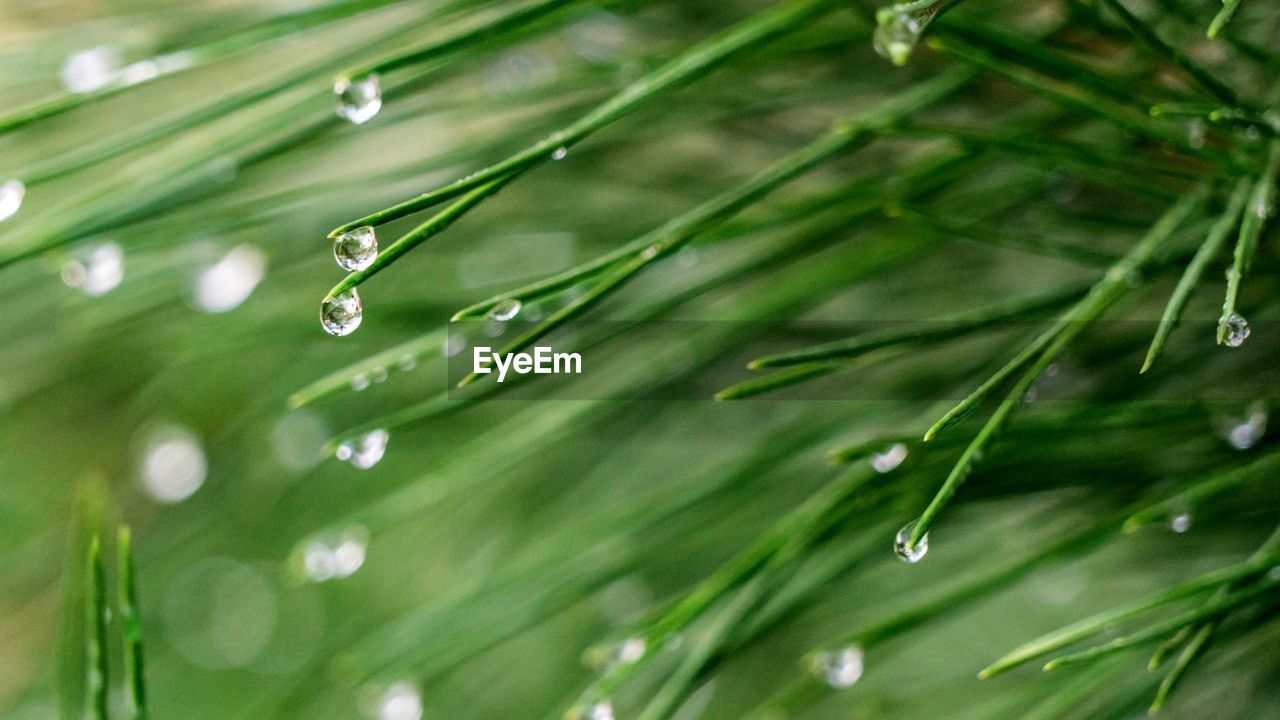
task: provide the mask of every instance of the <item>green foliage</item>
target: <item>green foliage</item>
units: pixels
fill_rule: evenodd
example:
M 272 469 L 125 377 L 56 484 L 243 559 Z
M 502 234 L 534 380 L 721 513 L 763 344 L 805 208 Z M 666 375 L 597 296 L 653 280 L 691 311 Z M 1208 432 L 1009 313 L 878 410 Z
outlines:
M 922 0 L 890 6 L 834 0 L 671 1 L 503 0 L 351 0 L 273 5 L 119 1 L 0 9 L 0 269 L 8 342 L 0 360 L 0 715 L 9 718 L 592 718 L 1128 718 L 1145 709 L 1178 718 L 1274 716 L 1278 708 L 1277 445 L 1266 420 L 1275 396 L 1278 234 L 1273 218 L 1280 156 L 1275 47 L 1280 15 L 1264 3 L 1112 0 Z M 465 363 L 476 343 L 512 352 L 544 342 L 585 356 L 582 376 L 496 382 Z M 358 331 L 335 339 L 315 326 L 317 304 L 359 288 L 365 306 Z M 376 226 L 382 252 L 334 283 L 331 239 Z M 333 112 L 353 83 L 382 92 L 357 127 Z M 129 529 L 104 545 L 100 531 L 119 514 Z

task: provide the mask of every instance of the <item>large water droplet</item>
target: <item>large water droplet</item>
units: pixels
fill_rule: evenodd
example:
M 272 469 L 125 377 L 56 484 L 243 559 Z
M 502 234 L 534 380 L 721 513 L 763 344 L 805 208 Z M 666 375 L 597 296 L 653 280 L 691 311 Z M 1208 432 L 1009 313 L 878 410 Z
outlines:
M 73 256 L 63 264 L 60 275 L 66 285 L 77 289 L 87 296 L 97 297 L 105 294 L 119 285 L 124 276 L 124 254 L 122 249 L 117 243 L 108 241 L 84 247 L 73 252 Z
M 1170 529 L 1174 532 L 1179 534 L 1187 532 L 1190 528 L 1192 523 L 1192 517 L 1190 513 L 1186 512 L 1182 512 L 1171 516 L 1169 523 Z
M 1223 321 L 1227 329 L 1227 333 L 1223 342 L 1229 347 L 1236 348 L 1241 346 L 1244 342 L 1251 334 L 1251 330 L 1247 321 L 1244 317 L 1236 313 L 1232 313 Z
M 856 683 L 863 674 L 864 651 L 859 645 L 854 645 L 838 650 L 819 652 L 813 656 L 812 669 L 821 679 L 833 688 L 840 689 L 848 688 Z
M 0 222 L 12 217 L 21 207 L 26 191 L 25 183 L 17 179 L 12 179 L 0 184 Z
M 71 93 L 88 93 L 101 89 L 115 80 L 124 62 L 118 50 L 108 46 L 101 46 L 69 55 L 61 70 L 60 76 L 63 86 Z
M 873 47 L 877 54 L 888 59 L 895 65 L 900 66 L 905 65 L 918 42 L 927 22 L 918 15 L 910 13 L 896 6 L 879 9 L 876 14 L 877 26 L 873 34 Z
M 870 459 L 870 463 L 875 470 L 879 473 L 887 473 L 898 467 L 906 458 L 908 454 L 907 446 L 902 443 L 896 443 L 882 453 L 874 453 Z
M 350 272 L 364 270 L 371 266 L 378 256 L 378 244 L 374 229 L 368 226 L 364 226 L 340 234 L 334 241 L 333 253 L 337 264 L 344 270 Z
M 357 291 L 353 288 L 325 301 L 322 305 L 321 312 L 321 320 L 325 331 L 332 335 L 345 336 L 356 330 L 362 322 L 362 305 Z
M 334 84 L 334 92 L 337 97 L 337 106 L 336 111 L 339 116 L 357 125 L 362 124 L 376 116 L 382 107 L 382 94 L 379 75 L 372 74 L 358 79 L 341 78 Z
M 346 578 L 355 573 L 365 563 L 368 540 L 368 532 L 363 526 L 351 526 L 337 533 L 324 534 L 311 538 L 304 542 L 298 554 L 302 570 L 310 581 L 318 583 Z
M 516 299 L 505 299 L 500 301 L 491 308 L 487 314 L 487 317 L 493 320 L 501 322 L 509 321 L 516 317 L 522 308 L 522 303 Z
M 376 429 L 359 437 L 341 443 L 336 450 L 335 454 L 338 459 L 346 462 L 359 469 L 369 469 L 378 463 L 385 453 L 389 438 L 389 433 L 382 429 Z
M 909 539 L 918 521 L 911 521 L 900 529 L 895 538 L 894 551 L 902 560 L 910 564 L 916 563 L 924 557 L 928 550 L 928 534 L 923 535 L 914 547 L 909 546 Z
M 568 154 L 568 147 L 562 146 L 553 151 L 551 156 L 553 160 L 559 161 L 565 159 Z

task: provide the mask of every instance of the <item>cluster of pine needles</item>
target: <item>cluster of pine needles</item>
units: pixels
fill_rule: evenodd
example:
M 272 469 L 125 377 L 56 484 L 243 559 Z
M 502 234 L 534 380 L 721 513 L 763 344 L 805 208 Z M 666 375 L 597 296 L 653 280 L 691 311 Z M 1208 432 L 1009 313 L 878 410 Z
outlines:
M 0 88 L 27 101 L 0 111 L 0 287 L 12 350 L 0 364 L 7 507 L 0 506 L 2 639 L 31 653 L 0 653 L 0 715 L 19 718 L 68 717 L 297 718 L 566 717 L 587 720 L 832 717 L 1038 718 L 1265 717 L 1279 710 L 1280 570 L 1280 447 L 1267 432 L 1268 401 L 1275 397 L 1280 122 L 1280 13 L 1259 0 L 917 0 L 889 6 L 843 0 L 712 2 L 548 0 L 331 0 L 282 14 L 198 4 L 181 10 L 109 3 L 119 15 L 67 21 L 12 10 L 31 32 L 0 29 Z M 463 369 L 471 345 L 488 341 L 503 355 L 548 343 L 583 354 L 584 374 L 560 383 L 532 376 L 507 383 Z M 49 95 L 60 57 L 94 43 L 102 76 Z M 182 453 L 157 460 L 145 434 L 161 420 L 187 426 Z M 184 490 L 146 484 L 183 463 Z M 63 617 L 40 607 L 60 587 Z M 120 516 L 136 531 L 104 532 Z

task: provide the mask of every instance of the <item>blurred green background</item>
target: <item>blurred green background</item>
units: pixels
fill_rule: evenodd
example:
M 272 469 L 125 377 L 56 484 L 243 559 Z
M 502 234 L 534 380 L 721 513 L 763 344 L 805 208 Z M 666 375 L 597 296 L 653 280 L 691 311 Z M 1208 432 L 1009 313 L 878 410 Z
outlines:
M 946 139 L 888 137 L 806 175 L 661 265 L 597 309 L 596 318 L 695 320 L 685 338 L 570 328 L 557 344 L 584 343 L 586 399 L 669 386 L 669 399 L 640 401 L 541 398 L 446 401 L 444 412 L 391 429 L 384 458 L 367 470 L 336 461 L 324 448 L 329 439 L 446 392 L 445 323 L 458 308 L 603 254 L 723 191 L 847 117 L 959 63 L 922 47 L 907 68 L 895 68 L 872 52 L 870 5 L 845 3 L 775 42 L 739 56 L 708 78 L 665 94 L 525 177 L 363 287 L 364 324 L 349 338 L 327 337 L 316 323 L 320 299 L 337 280 L 328 229 L 478 169 L 553 131 L 678 52 L 773 4 L 761 1 L 575 3 L 548 19 L 388 78 L 385 109 L 362 127 L 335 118 L 330 85 L 337 68 L 431 39 L 509 2 L 332 3 L 345 14 L 312 24 L 311 2 L 0 2 L 0 96 L 6 113 L 125 72 L 158 72 L 146 59 L 193 62 L 183 49 L 219 48 L 212 60 L 0 135 L 0 180 L 30 178 L 20 210 L 0 225 L 0 309 L 7 332 L 0 359 L 0 716 L 17 720 L 76 717 L 83 687 L 83 507 L 105 497 L 104 524 L 133 526 L 151 713 L 154 718 L 536 718 L 561 716 L 598 673 L 582 655 L 688 593 L 841 473 L 823 453 L 859 440 L 881 451 L 919 433 L 1026 341 L 1027 327 L 999 329 L 823 379 L 809 391 L 741 402 L 712 402 L 714 392 L 748 378 L 747 359 L 804 344 L 761 321 L 920 322 L 1097 278 L 1095 266 L 885 218 L 879 208 L 911 196 L 912 170 L 962 155 L 966 164 L 917 204 L 938 217 L 977 221 L 1056 245 L 1118 256 L 1187 183 L 1121 171 L 1128 183 L 1048 157 L 971 152 Z M 892 535 L 927 503 L 973 430 L 926 447 L 910 439 L 905 463 L 871 480 L 872 492 L 804 551 L 677 703 L 679 719 L 744 717 L 809 672 L 806 655 L 1006 569 L 1070 533 L 1213 472 L 1272 452 L 1263 427 L 1243 451 L 1222 435 L 1247 421 L 1257 395 L 1275 394 L 1276 233 L 1267 231 L 1246 291 L 1256 338 L 1232 356 L 1212 344 L 1222 269 L 1216 264 L 1156 371 L 1139 382 L 1135 370 L 1176 274 L 1161 272 L 1114 317 L 1144 322 L 1087 335 L 1045 384 L 936 528 L 927 560 L 908 566 L 893 556 Z M 1190 530 L 1172 533 L 1164 524 L 1057 555 L 868 642 L 864 676 L 850 689 L 820 693 L 793 707 L 797 718 L 925 718 L 1138 717 L 1159 680 L 1137 652 L 1108 665 L 1046 675 L 1031 667 L 983 682 L 976 671 L 1018 644 L 1076 619 L 1241 559 L 1275 526 L 1274 477 L 1189 509 Z M 955 15 L 1043 41 L 1145 97 L 1183 99 L 1187 87 L 1107 19 L 1092 2 L 970 2 Z M 1280 706 L 1274 598 L 1218 641 L 1165 709 L 1168 718 L 1275 717 Z M 926 112 L 924 120 L 1086 144 L 1103 157 L 1183 162 L 1099 121 L 987 76 Z M 610 697 L 618 718 L 637 717 L 674 666 L 718 631 L 708 609 Z M 1274 66 L 1227 57 L 1201 37 L 1216 3 L 1187 3 L 1160 26 L 1256 95 L 1274 79 Z M 1236 19 L 1243 36 L 1270 52 L 1280 35 L 1273 11 L 1254 1 Z M 291 408 L 290 396 L 336 371 L 328 396 Z M 82 168 L 71 161 L 133 138 L 139 147 Z M 1210 147 L 1248 142 L 1213 126 Z M 199 122 L 166 135 L 167 123 L 208 110 Z M 378 228 L 384 245 L 416 221 Z

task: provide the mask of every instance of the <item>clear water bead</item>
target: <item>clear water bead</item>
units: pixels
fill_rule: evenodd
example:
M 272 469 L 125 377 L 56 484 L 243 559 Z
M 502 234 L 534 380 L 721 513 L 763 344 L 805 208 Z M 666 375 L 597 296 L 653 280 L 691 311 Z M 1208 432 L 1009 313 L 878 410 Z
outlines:
M 887 473 L 898 467 L 906 458 L 908 454 L 907 446 L 902 443 L 896 443 L 882 453 L 875 453 L 871 456 L 870 463 L 876 472 L 881 473 Z
M 382 100 L 380 78 L 375 73 L 358 79 L 341 78 L 334 84 L 334 92 L 337 97 L 337 106 L 336 111 L 339 116 L 357 125 L 362 124 L 376 116 L 382 107 Z
M 26 185 L 18 179 L 11 179 L 0 185 L 0 223 L 17 213 L 21 206 L 26 192 Z
M 321 312 L 321 320 L 325 331 L 332 335 L 339 336 L 345 336 L 356 330 L 362 322 L 362 307 L 360 299 L 355 289 L 351 289 L 325 301 L 322 305 Z
M 1192 522 L 1192 518 L 1190 513 L 1183 512 L 1177 514 L 1170 518 L 1170 528 L 1173 532 L 1181 534 L 1186 532 L 1190 529 Z
M 1244 342 L 1251 334 L 1251 330 L 1247 321 L 1244 317 L 1236 313 L 1232 313 L 1223 321 L 1226 327 L 1227 331 L 1224 342 L 1228 347 L 1236 348 L 1241 346 Z
M 568 155 L 568 151 L 567 147 L 562 146 L 554 150 L 552 154 L 552 159 L 557 161 L 565 159 Z
M 833 688 L 840 689 L 851 687 L 861 678 L 863 671 L 864 651 L 859 645 L 854 645 L 838 650 L 820 652 L 813 656 L 812 668 L 816 675 Z
M 916 521 L 912 521 L 899 530 L 895 538 L 894 547 L 895 554 L 904 561 L 910 564 L 915 564 L 925 556 L 928 550 L 928 534 L 923 535 L 914 547 L 910 547 L 909 543 L 910 537 L 916 525 Z
M 338 265 L 344 270 L 350 272 L 364 270 L 371 266 L 378 256 L 378 244 L 374 229 L 368 226 L 364 226 L 340 234 L 334 241 L 333 254 Z
M 493 320 L 501 322 L 506 322 L 515 318 L 522 308 L 522 302 L 516 299 L 503 299 L 492 307 L 487 314 L 487 317 Z
M 895 6 L 882 8 L 876 12 L 877 27 L 873 34 L 873 47 L 877 54 L 888 59 L 895 65 L 900 66 L 905 65 L 918 42 L 924 29 L 925 24 L 921 18 Z
M 382 429 L 376 429 L 359 437 L 343 442 L 336 450 L 335 454 L 338 459 L 346 462 L 359 469 L 369 469 L 378 463 L 384 456 L 389 439 L 389 433 Z

